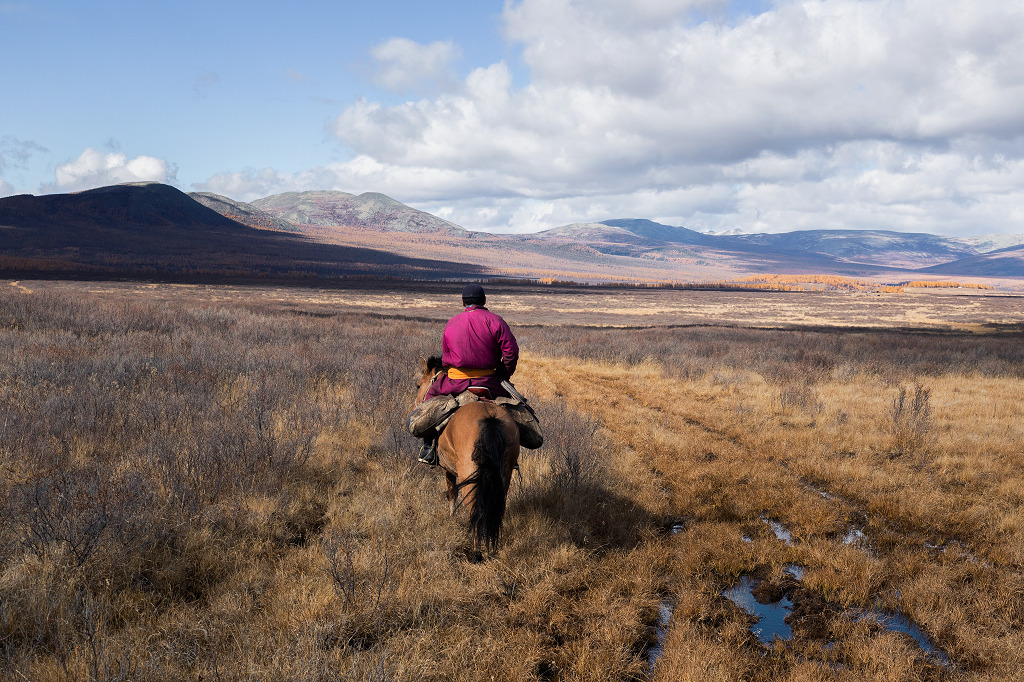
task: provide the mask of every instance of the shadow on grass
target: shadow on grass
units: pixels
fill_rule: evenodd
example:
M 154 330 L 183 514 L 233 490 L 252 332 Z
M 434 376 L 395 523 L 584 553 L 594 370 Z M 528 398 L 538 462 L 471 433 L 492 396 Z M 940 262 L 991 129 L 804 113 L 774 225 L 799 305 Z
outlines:
M 658 530 L 666 521 L 646 509 L 637 501 L 609 489 L 597 481 L 582 482 L 575 486 L 559 485 L 554 481 L 548 480 L 529 484 L 524 483 L 518 490 L 510 492 L 507 516 L 522 517 L 528 524 L 532 517 L 537 517 L 564 531 L 566 538 L 578 547 L 593 551 L 602 551 L 618 549 L 632 549 L 640 543 L 645 533 Z

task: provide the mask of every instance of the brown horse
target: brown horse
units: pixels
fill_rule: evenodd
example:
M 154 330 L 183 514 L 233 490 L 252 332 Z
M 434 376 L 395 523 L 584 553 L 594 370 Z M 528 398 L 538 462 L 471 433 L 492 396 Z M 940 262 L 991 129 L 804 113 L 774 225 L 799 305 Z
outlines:
M 462 405 L 454 414 L 443 431 L 438 444 L 439 464 L 445 473 L 450 512 L 453 516 L 461 505 L 469 510 L 469 531 L 473 541 L 473 551 L 478 557 L 483 548 L 493 550 L 499 538 L 511 476 L 518 460 L 520 446 L 518 426 L 503 407 L 488 401 L 483 400 Z M 435 356 L 422 361 L 422 374 L 417 383 L 417 403 L 421 402 L 428 388 L 443 370 L 440 358 Z

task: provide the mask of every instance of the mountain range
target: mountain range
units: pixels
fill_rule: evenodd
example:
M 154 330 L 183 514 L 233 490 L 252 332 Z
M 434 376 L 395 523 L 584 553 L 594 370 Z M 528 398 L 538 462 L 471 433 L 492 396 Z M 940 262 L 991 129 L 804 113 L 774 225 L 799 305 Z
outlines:
M 265 197 L 248 203 L 209 193 L 186 193 L 159 183 L 133 183 L 68 194 L 0 197 L 0 269 L 62 271 L 285 274 L 392 276 L 423 279 L 492 276 L 610 281 L 708 281 L 768 273 L 807 273 L 886 277 L 895 280 L 934 276 L 1003 278 L 1024 276 L 1024 235 L 990 235 L 966 238 L 889 231 L 811 230 L 772 234 L 709 234 L 643 219 L 617 219 L 560 226 L 532 234 L 494 234 L 474 232 L 378 193 L 351 194 L 331 191 L 292 192 Z
M 0 270 L 66 273 L 92 273 L 155 274 L 185 276 L 197 274 L 242 276 L 259 275 L 336 277 L 354 275 L 363 276 L 425 278 L 479 276 L 484 272 L 479 266 L 403 256 L 382 250 L 318 242 L 304 235 L 295 227 L 263 213 L 245 211 L 245 205 L 205 194 L 199 200 L 167 185 L 156 183 L 129 183 L 73 193 L 37 196 L 19 195 L 0 198 Z

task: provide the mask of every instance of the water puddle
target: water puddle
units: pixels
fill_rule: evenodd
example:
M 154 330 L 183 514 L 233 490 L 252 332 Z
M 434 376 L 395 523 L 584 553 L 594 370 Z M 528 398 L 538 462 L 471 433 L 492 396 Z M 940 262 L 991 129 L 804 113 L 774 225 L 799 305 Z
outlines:
M 866 535 L 859 527 L 851 527 L 850 529 L 844 537 L 842 541 L 844 545 L 863 546 L 866 542 Z
M 655 631 L 656 643 L 648 649 L 647 654 L 648 666 L 652 670 L 657 662 L 663 654 L 664 650 L 664 641 L 669 629 L 673 609 L 671 604 L 667 601 L 662 601 L 659 606 L 659 612 L 657 624 Z
M 655 627 L 655 631 L 656 643 L 649 648 L 647 652 L 648 667 L 652 670 L 657 662 L 663 654 L 664 650 L 664 640 L 668 633 L 673 610 L 673 604 L 667 599 L 660 601 L 657 623 Z M 685 520 L 678 520 L 670 526 L 669 531 L 672 535 L 676 535 L 685 529 Z
M 737 584 L 720 593 L 748 614 L 755 617 L 757 621 L 750 629 L 762 645 L 770 646 L 775 639 L 788 640 L 793 637 L 792 629 L 785 619 L 793 612 L 794 604 L 791 598 L 777 586 L 767 585 L 768 590 L 761 587 L 763 580 L 751 575 L 743 575 Z M 951 668 L 951 663 L 947 654 L 934 644 L 917 624 L 901 614 L 885 610 L 873 610 L 853 616 L 857 621 L 872 621 L 883 631 L 906 634 L 916 641 L 927 659 L 945 668 Z M 789 564 L 783 569 L 786 575 L 795 580 L 802 580 L 805 569 L 795 564 Z M 776 600 L 765 603 L 765 595 L 777 595 Z M 830 650 L 835 643 L 827 642 L 823 647 Z
M 902 633 L 911 636 L 918 644 L 927 657 L 944 667 L 950 667 L 950 661 L 947 654 L 931 642 L 925 633 L 917 625 L 901 614 L 888 611 L 872 611 L 863 614 L 857 619 L 860 621 L 873 620 L 885 631 Z
M 777 538 L 788 546 L 793 546 L 793 537 L 790 531 L 783 526 L 780 522 L 763 517 L 762 515 L 761 520 L 768 525 Z
M 793 604 L 789 597 L 783 596 L 778 601 L 762 604 L 754 595 L 754 591 L 760 583 L 759 579 L 749 575 L 743 575 L 737 584 L 722 592 L 723 596 L 727 597 L 747 613 L 758 619 L 757 623 L 751 626 L 751 630 L 762 644 L 768 645 L 777 637 L 784 640 L 792 638 L 792 630 L 785 620 L 792 610 Z
M 944 542 L 940 544 L 929 542 L 924 542 L 924 547 L 930 551 L 950 555 L 955 548 L 960 558 L 964 559 L 969 562 L 987 568 L 991 567 L 988 562 L 979 558 L 970 552 L 966 544 L 957 541 L 951 542 Z

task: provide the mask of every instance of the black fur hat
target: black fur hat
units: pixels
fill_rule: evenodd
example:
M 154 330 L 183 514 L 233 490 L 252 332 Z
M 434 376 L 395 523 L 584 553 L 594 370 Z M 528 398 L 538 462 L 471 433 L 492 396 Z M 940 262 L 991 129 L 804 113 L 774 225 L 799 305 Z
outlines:
M 483 305 L 486 300 L 484 289 L 478 284 L 474 283 L 470 283 L 465 286 L 462 292 L 462 297 L 464 305 Z

